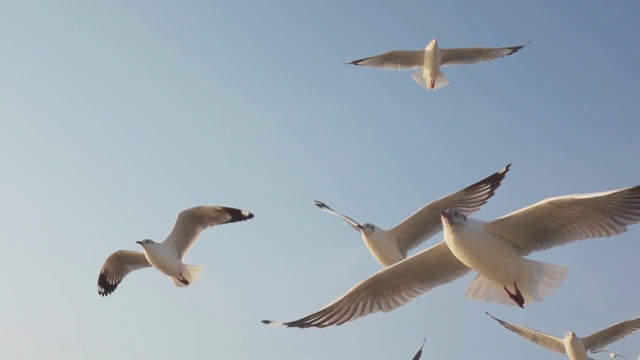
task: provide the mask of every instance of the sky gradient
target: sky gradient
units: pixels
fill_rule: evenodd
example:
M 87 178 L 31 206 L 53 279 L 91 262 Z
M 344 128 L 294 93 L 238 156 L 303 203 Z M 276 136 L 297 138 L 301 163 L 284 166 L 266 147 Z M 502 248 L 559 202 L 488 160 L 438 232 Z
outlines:
M 359 221 L 390 229 L 426 203 L 458 190 L 512 163 L 512 168 L 495 196 L 474 217 L 488 221 L 549 197 L 609 190 L 640 184 L 640 104 L 640 52 L 635 45 L 640 34 L 640 4 L 633 2 L 534 2 L 413 1 L 406 4 L 354 1 L 124 2 L 7 2 L 0 13 L 0 166 L 0 244 L 4 248 L 0 344 L 0 358 L 41 359 L 161 359 L 368 360 L 411 359 L 426 335 L 423 359 L 564 359 L 507 331 L 483 313 L 558 336 L 572 330 L 583 337 L 612 324 L 639 316 L 638 264 L 640 259 L 640 225 L 614 238 L 584 241 L 532 254 L 532 259 L 570 267 L 569 277 L 544 301 L 522 309 L 464 299 L 463 295 L 475 274 L 441 286 L 390 313 L 372 315 L 336 328 L 299 330 L 264 326 L 260 319 L 293 320 L 314 312 L 381 268 L 349 225 L 313 206 L 316 199 Z M 106 257 L 117 249 L 142 250 L 135 242 L 146 238 L 163 241 L 181 210 L 200 204 L 244 208 L 256 214 L 254 220 L 207 229 L 184 261 L 206 269 L 199 281 L 189 288 L 176 288 L 167 277 L 150 268 L 130 274 L 110 297 L 102 298 L 96 292 L 98 274 Z M 428 92 L 411 80 L 411 73 L 347 66 L 348 61 L 395 49 L 422 49 L 435 37 L 442 47 L 511 46 L 532 42 L 514 55 L 485 64 L 442 68 L 451 84 L 435 92 Z M 640 352 L 640 332 L 607 348 L 634 360 Z M 440 233 L 411 253 L 419 251 L 443 239 Z

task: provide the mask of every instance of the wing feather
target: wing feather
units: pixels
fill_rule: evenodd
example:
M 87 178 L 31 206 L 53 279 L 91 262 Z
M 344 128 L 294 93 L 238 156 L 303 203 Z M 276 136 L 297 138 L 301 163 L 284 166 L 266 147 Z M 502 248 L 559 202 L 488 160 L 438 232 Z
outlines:
M 441 285 L 452 281 L 471 271 L 453 255 L 444 241 L 413 256 L 381 270 L 358 284 L 338 299 L 317 312 L 297 320 L 283 323 L 263 319 L 263 323 L 271 325 L 304 328 L 314 327 L 321 328 L 340 325 L 377 312 L 388 312 L 402 306 L 421 294 Z
M 634 319 L 618 323 L 584 338 L 583 343 L 586 349 L 592 352 L 598 350 L 623 338 L 640 329 L 640 317 Z
M 397 245 L 401 253 L 406 257 L 406 253 L 442 230 L 442 223 L 440 214 L 440 210 L 457 209 L 468 215 L 467 216 L 478 210 L 495 194 L 495 190 L 500 186 L 510 168 L 510 164 L 499 171 L 465 188 L 426 205 L 389 231 L 389 236 Z
M 133 271 L 151 266 L 142 252 L 120 250 L 113 253 L 108 257 L 103 266 L 99 275 L 98 282 L 98 293 L 102 296 L 106 296 L 112 293 L 127 274 Z
M 183 211 L 179 214 L 173 229 L 163 244 L 173 251 L 173 253 L 181 259 L 183 259 L 202 231 L 213 226 L 251 219 L 254 215 L 248 211 L 234 208 L 215 206 L 198 206 Z
M 556 352 L 564 354 L 566 353 L 563 340 L 556 337 L 536 330 L 521 326 L 511 324 L 497 318 L 487 312 L 485 313 L 498 322 L 507 329 L 521 336 L 529 341 Z
M 548 199 L 495 220 L 486 224 L 487 229 L 493 233 L 511 242 L 522 256 L 527 255 L 532 252 L 546 249 L 584 239 L 607 237 L 626 232 L 628 226 L 640 222 L 640 185 L 627 188 L 605 192 L 557 197 Z

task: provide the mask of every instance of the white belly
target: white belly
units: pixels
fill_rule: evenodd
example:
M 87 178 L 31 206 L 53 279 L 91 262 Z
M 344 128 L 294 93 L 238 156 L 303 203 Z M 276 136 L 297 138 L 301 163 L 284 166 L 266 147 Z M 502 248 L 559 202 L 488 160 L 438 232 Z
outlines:
M 180 276 L 183 265 L 181 261 L 173 254 L 167 251 L 162 247 L 162 246 L 157 245 L 144 248 L 145 256 L 151 265 L 163 273 L 169 276 L 174 277 Z
M 363 239 L 366 245 L 373 256 L 384 266 L 389 266 L 401 261 L 406 257 L 402 255 L 395 244 L 385 238 L 380 238 L 373 236 L 369 236 L 363 235 Z
M 588 360 L 592 359 L 588 356 L 587 351 L 584 347 L 581 339 L 575 338 L 571 340 L 565 338 L 565 350 L 568 356 L 572 360 Z
M 475 236 L 471 237 L 465 236 L 465 231 L 458 231 L 455 235 L 445 230 L 445 241 L 454 255 L 464 264 L 470 268 L 478 272 L 487 278 L 504 286 L 512 286 L 518 277 L 519 264 L 523 261 L 512 245 L 505 241 L 495 237 L 491 233 L 480 231 L 474 231 Z

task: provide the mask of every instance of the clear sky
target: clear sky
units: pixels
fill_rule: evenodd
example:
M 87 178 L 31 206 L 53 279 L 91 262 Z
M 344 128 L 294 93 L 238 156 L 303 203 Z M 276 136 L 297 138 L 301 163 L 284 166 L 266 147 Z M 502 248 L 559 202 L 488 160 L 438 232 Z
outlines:
M 414 1 L 406 3 L 369 1 L 248 1 L 217 2 L 119 1 L 95 2 L 4 2 L 0 16 L 0 243 L 2 250 L 0 358 L 41 359 L 367 359 L 410 359 L 427 336 L 423 359 L 563 359 L 507 331 L 483 313 L 559 336 L 572 329 L 581 337 L 640 314 L 638 276 L 640 225 L 614 238 L 585 241 L 532 254 L 533 259 L 571 267 L 568 278 L 546 301 L 519 308 L 473 301 L 462 296 L 475 275 L 441 286 L 391 313 L 377 314 L 338 327 L 300 330 L 264 326 L 260 319 L 293 320 L 318 310 L 381 267 L 348 224 L 314 207 L 315 198 L 362 222 L 390 228 L 428 202 L 462 188 L 512 163 L 513 167 L 494 198 L 474 216 L 487 221 L 552 196 L 617 189 L 640 184 L 640 50 L 640 4 L 632 1 Z M 167 277 L 150 268 L 130 274 L 110 297 L 102 298 L 96 292 L 97 276 L 106 257 L 117 249 L 141 250 L 135 241 L 147 238 L 164 241 L 179 211 L 197 205 L 226 205 L 251 210 L 256 217 L 248 222 L 221 226 L 205 231 L 184 262 L 206 267 L 200 281 L 188 288 L 176 288 Z M 451 85 L 432 93 L 413 82 L 410 73 L 346 66 L 345 62 L 391 50 L 423 48 L 435 37 L 442 47 L 511 46 L 533 41 L 517 54 L 487 64 L 443 69 Z M 640 354 L 640 332 L 608 347 L 632 359 Z M 439 234 L 416 250 L 424 249 L 443 238 Z

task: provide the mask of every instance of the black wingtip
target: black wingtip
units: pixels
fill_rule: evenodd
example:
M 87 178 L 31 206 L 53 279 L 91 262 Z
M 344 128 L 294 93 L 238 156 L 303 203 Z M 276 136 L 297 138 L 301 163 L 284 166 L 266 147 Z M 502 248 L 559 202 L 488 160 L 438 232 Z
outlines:
M 347 63 L 345 64 L 347 65 L 351 65 L 362 66 L 361 62 L 362 62 L 370 58 L 364 58 L 362 59 L 354 60 Z
M 324 202 L 316 200 L 313 201 L 315 201 L 315 205 L 320 208 L 328 208 L 328 207 Z
M 261 322 L 264 324 L 268 325 L 273 321 L 267 320 L 262 320 Z
M 98 279 L 98 294 L 103 297 L 105 297 L 109 295 L 114 292 L 115 289 L 117 288 L 118 284 L 112 284 L 107 281 L 107 276 L 103 273 L 101 272 Z
M 226 223 L 229 223 L 241 221 L 245 221 L 253 218 L 254 216 L 255 215 L 250 212 L 245 210 L 235 208 L 231 208 L 225 207 L 225 211 L 231 216 L 230 220 Z

